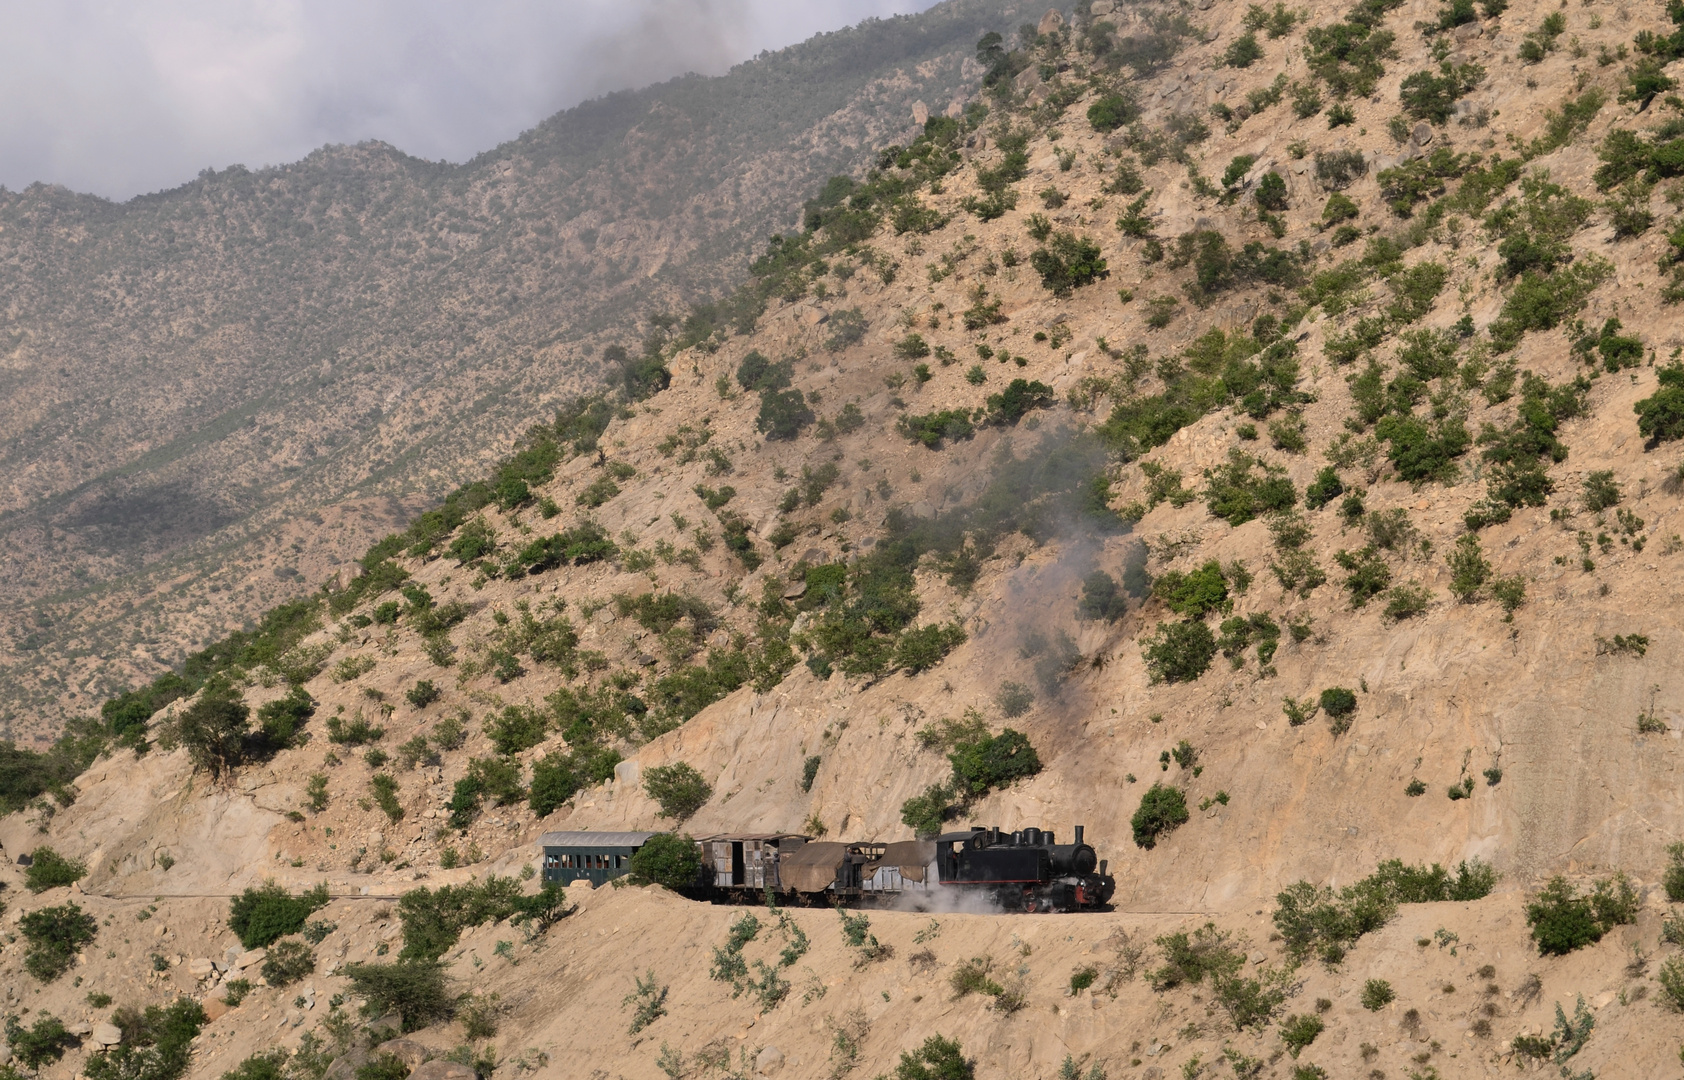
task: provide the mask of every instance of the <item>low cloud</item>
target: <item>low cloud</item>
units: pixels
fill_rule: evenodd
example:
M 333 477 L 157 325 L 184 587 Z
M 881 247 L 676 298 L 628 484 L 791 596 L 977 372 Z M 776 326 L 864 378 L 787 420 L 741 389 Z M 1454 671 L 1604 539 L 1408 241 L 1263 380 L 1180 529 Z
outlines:
M 585 99 L 691 72 L 715 75 L 756 54 L 869 18 L 927 9 L 935 0 L 485 0 L 474 4 L 415 0 L 0 0 L 0 100 L 0 184 L 16 189 L 40 180 L 119 199 L 183 183 L 202 169 L 240 163 L 254 168 L 297 159 L 320 145 L 378 138 L 426 159 L 464 160 Z

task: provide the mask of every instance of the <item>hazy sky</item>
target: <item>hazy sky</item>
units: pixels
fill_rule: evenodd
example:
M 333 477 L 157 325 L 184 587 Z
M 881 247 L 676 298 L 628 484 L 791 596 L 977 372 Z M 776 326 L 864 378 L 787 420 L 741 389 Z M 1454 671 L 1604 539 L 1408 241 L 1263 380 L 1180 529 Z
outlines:
M 378 138 L 420 157 L 460 161 L 515 135 L 556 111 L 609 91 L 643 85 L 690 71 L 718 73 L 741 60 L 862 19 L 928 9 L 936 0 L 309 0 L 0 0 L 0 183 L 15 190 L 39 179 L 115 198 L 176 186 L 208 167 L 272 165 L 297 159 L 323 144 Z

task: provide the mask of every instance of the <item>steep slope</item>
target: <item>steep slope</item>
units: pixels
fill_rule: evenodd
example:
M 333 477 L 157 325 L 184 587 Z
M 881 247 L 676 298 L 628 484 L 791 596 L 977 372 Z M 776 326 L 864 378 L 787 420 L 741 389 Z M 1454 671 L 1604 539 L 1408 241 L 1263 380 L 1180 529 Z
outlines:
M 202 900 L 273 876 L 293 887 L 329 884 L 315 995 L 347 992 L 337 961 L 388 958 L 410 939 L 377 897 L 521 872 L 546 828 L 680 828 L 902 839 L 913 821 L 1086 829 L 1119 881 L 1115 912 L 1089 917 L 871 912 L 877 951 L 846 945 L 833 913 L 759 911 L 752 982 L 711 977 L 740 914 L 645 888 L 573 890 L 579 911 L 540 934 L 489 918 L 443 950 L 460 990 L 503 995 L 500 1033 L 440 1022 L 414 1038 L 492 1070 L 582 1076 L 710 1075 L 887 1073 L 934 1035 L 956 1038 L 982 1078 L 1013 1075 L 1206 1076 L 1224 1059 L 1240 1075 L 1494 1075 L 1542 1056 L 1578 1075 L 1661 1075 L 1676 1053 L 1678 869 L 1666 849 L 1679 838 L 1678 530 L 1678 349 L 1668 122 L 1616 98 L 1634 82 L 1614 50 L 1674 29 L 1656 10 L 1619 17 L 1522 3 L 1491 19 L 1372 5 L 1311 12 L 1306 26 L 1396 36 L 1371 73 L 1317 61 L 1326 34 L 1291 25 L 1243 67 L 1246 12 L 1209 10 L 1184 35 L 1168 11 L 1132 8 L 1115 38 L 1078 11 L 1022 49 L 991 55 L 990 117 L 931 126 L 850 194 L 837 184 L 756 266 L 752 287 L 777 298 L 752 332 L 660 351 L 670 386 L 568 415 L 490 482 L 369 553 L 358 581 L 262 638 L 210 654 L 149 723 L 151 738 L 179 737 L 215 706 L 311 699 L 310 740 L 254 738 L 220 757 L 114 748 L 76 781 L 76 799 L 3 819 L 8 855 L 46 842 L 89 863 L 84 902 L 102 917 L 156 902 L 180 957 L 219 956 L 233 942 Z M 266 989 L 211 1025 L 192 1069 L 215 1076 L 256 1050 L 329 1030 L 285 991 Z M 1042 766 L 1030 776 L 959 794 L 949 757 L 1009 728 L 1026 735 Z M 1571 949 L 1528 925 L 1553 875 L 1590 896 Z M 145 949 L 116 941 L 78 972 L 149 1003 L 175 991 L 120 975 Z M 699 806 L 662 806 L 647 781 L 682 763 L 706 782 Z M 1154 833 L 1135 814 L 1154 782 L 1181 793 L 1187 820 Z M 30 999 L 64 1016 L 87 1010 L 64 978 Z M 1295 115 L 1293 82 L 1351 116 Z M 642 981 L 666 1011 L 629 1035 Z M 1418 71 L 1457 81 L 1423 103 Z M 1451 882 L 1384 863 L 1452 866 Z
M 15 735 L 49 736 L 67 714 L 169 664 L 281 600 L 319 586 L 376 538 L 488 462 L 565 397 L 596 385 L 603 337 L 642 337 L 651 308 L 707 298 L 721 270 L 790 218 L 790 206 L 822 176 L 856 167 L 865 148 L 901 132 L 922 100 L 939 113 L 955 97 L 971 44 L 1002 7 L 992 0 L 967 0 L 912 17 L 870 22 L 746 63 L 720 79 L 686 78 L 584 104 L 461 166 L 421 161 L 383 144 L 325 148 L 300 162 L 254 172 L 238 166 L 121 205 L 40 185 L 0 196 L 0 343 L 0 452 L 4 622 L 0 715 Z M 313 514 L 323 519 L 299 536 L 289 526 Z

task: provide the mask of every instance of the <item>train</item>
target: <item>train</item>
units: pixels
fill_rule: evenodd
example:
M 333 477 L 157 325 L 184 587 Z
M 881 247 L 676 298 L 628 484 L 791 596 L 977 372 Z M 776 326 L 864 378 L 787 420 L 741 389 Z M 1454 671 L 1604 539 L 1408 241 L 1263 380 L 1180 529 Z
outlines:
M 1078 824 L 1071 843 L 1059 844 L 1053 831 L 1033 827 L 1014 831 L 978 826 L 929 838 L 894 842 L 830 842 L 799 834 L 719 834 L 696 839 L 702 865 L 694 884 L 677 890 L 696 899 L 720 902 L 755 902 L 769 890 L 789 904 L 866 907 L 899 907 L 911 910 L 996 910 L 1048 913 L 1105 910 L 1115 891 L 1115 881 Z M 653 833 L 555 833 L 543 834 L 544 880 L 565 884 L 584 879 L 599 884 L 630 871 L 630 857 Z

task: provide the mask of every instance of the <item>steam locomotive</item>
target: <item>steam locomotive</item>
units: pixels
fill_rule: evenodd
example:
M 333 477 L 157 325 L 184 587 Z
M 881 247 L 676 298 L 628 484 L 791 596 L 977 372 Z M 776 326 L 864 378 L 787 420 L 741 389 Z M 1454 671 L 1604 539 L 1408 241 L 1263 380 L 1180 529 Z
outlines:
M 939 835 L 933 839 L 896 842 L 824 842 L 793 834 L 707 836 L 697 841 L 703 858 L 702 880 L 690 892 L 699 898 L 752 900 L 768 888 L 795 903 L 859 906 L 902 906 L 916 910 L 961 908 L 969 905 L 1010 911 L 1061 912 L 1102 909 L 1115 893 L 1115 879 L 1107 873 L 1107 865 L 1084 840 L 1084 826 L 1077 825 L 1073 843 L 1058 844 L 1053 832 L 1033 827 L 1011 832 L 982 827 Z

